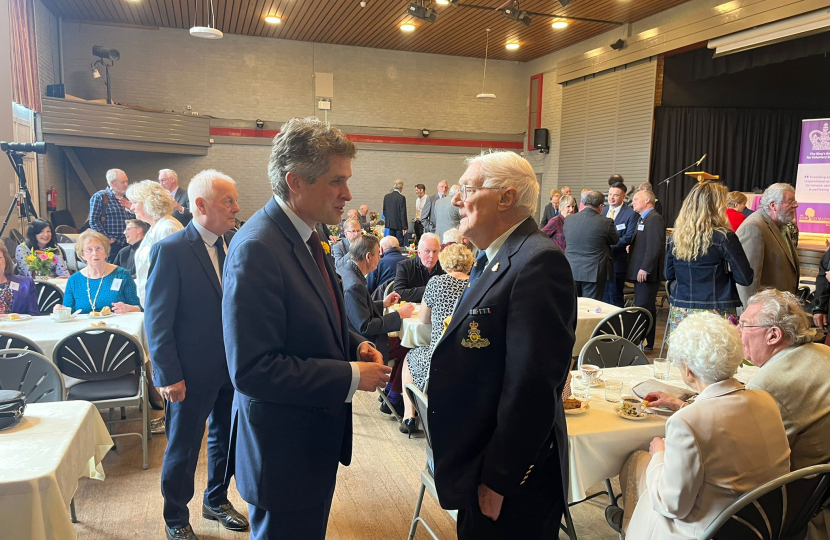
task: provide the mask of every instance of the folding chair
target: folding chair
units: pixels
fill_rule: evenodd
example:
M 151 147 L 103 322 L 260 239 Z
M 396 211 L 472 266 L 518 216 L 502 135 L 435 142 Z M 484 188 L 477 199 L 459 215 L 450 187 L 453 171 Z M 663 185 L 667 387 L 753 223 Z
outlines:
M 18 349 L 31 350 L 38 353 L 43 354 L 42 349 L 35 343 L 28 338 L 18 334 L 4 331 L 0 333 L 0 349 Z M 4 353 L 0 352 L 0 357 L 2 357 Z
M 597 325 L 592 334 L 591 338 L 603 335 L 610 335 L 619 336 L 629 340 L 637 346 L 641 347 L 644 340 L 650 330 L 653 323 L 651 314 L 648 310 L 638 307 L 630 307 L 621 309 L 608 315 Z
M 55 305 L 63 303 L 64 293 L 54 284 L 44 281 L 37 281 L 36 284 L 37 298 L 37 302 L 40 313 L 40 315 L 50 315 Z
M 577 365 L 577 370 L 584 364 L 592 364 L 604 368 L 623 367 L 637 365 L 646 365 L 650 364 L 644 352 L 630 341 L 622 337 L 610 335 L 603 335 L 592 338 L 585 344 L 580 352 Z
M 0 390 L 15 390 L 21 392 L 25 395 L 27 404 L 36 403 L 45 403 L 63 401 L 65 392 L 64 381 L 62 375 L 52 362 L 42 354 L 31 349 L 19 349 L 14 348 L 0 350 Z

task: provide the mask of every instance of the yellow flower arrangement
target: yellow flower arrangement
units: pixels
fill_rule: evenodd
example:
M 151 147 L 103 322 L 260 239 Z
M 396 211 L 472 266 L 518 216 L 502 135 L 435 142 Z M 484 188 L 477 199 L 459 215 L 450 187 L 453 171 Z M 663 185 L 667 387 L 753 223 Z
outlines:
M 51 264 L 55 261 L 56 249 L 54 248 L 47 248 L 43 250 L 34 250 L 24 258 L 26 262 L 30 272 L 36 276 L 48 276 L 51 271 Z

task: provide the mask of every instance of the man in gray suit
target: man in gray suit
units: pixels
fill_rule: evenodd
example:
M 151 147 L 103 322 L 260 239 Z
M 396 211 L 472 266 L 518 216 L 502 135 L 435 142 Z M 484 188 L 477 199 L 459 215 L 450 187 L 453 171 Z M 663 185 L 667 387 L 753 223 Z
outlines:
M 336 269 L 343 267 L 350 259 L 350 251 L 351 243 L 357 238 L 361 236 L 362 232 L 359 220 L 350 218 L 345 221 L 343 225 L 344 231 L 343 230 L 344 238 L 337 242 L 332 249 L 332 255 L 334 259 Z
M 601 215 L 604 199 L 603 194 L 597 191 L 590 191 L 583 196 L 584 208 L 580 212 L 568 216 L 564 222 L 564 231 L 567 247 L 566 256 L 571 268 L 576 286 L 578 296 L 602 300 L 606 280 L 613 278 L 613 266 L 610 248 L 620 240 L 613 221 Z
M 174 200 L 176 205 L 172 216 L 185 226 L 191 221 L 192 217 L 187 191 L 180 188 L 178 184 L 177 173 L 170 169 L 163 169 L 159 171 L 158 180 L 164 189 L 170 193 Z
M 768 287 L 782 291 L 795 293 L 798 286 L 800 273 L 799 262 L 795 246 L 787 233 L 787 224 L 794 221 L 798 204 L 795 198 L 795 190 L 790 184 L 778 183 L 770 186 L 764 191 L 759 206 L 759 210 L 748 217 L 736 231 L 755 276 L 751 286 L 737 286 L 738 292 L 744 306 L 747 306 L 749 298 L 759 290 Z
M 437 185 L 437 192 L 427 198 L 422 209 L 420 220 L 424 229 L 424 232 L 436 232 L 435 220 L 433 212 L 435 203 L 443 198 L 447 197 L 448 184 L 444 179 Z
M 461 218 L 459 209 L 452 204 L 452 200 L 455 194 L 460 191 L 460 185 L 453 185 L 450 190 L 447 196 L 437 201 L 433 207 L 432 213 L 435 225 L 435 233 L 441 238 L 443 238 L 444 233 L 449 230 L 454 228 L 458 228 Z

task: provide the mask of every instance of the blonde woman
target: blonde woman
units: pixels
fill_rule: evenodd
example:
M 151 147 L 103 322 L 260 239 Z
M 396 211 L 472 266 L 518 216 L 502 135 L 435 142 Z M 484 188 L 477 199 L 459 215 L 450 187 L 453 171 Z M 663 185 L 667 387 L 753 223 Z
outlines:
M 127 197 L 132 203 L 132 210 L 140 220 L 146 222 L 150 226 L 140 246 L 135 253 L 136 284 L 141 305 L 145 304 L 145 292 L 150 263 L 150 253 L 154 244 L 172 234 L 182 229 L 181 223 L 172 216 L 176 204 L 172 196 L 157 182 L 150 180 L 144 180 L 130 186 L 127 190 Z
M 752 283 L 754 275 L 738 237 L 731 229 L 726 218 L 726 187 L 711 181 L 695 185 L 685 200 L 675 223 L 675 231 L 669 240 L 666 254 L 665 277 L 667 281 L 676 281 L 676 286 L 670 292 L 670 311 L 668 321 L 670 332 L 688 315 L 696 312 L 709 311 L 726 318 L 737 317 L 737 308 L 742 304 L 735 284 L 748 285 Z

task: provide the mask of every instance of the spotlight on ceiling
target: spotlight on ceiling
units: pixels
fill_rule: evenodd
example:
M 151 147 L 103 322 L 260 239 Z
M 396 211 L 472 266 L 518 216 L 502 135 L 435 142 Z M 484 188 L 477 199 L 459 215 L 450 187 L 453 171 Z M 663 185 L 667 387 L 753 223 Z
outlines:
M 108 59 L 114 61 L 118 61 L 120 58 L 120 54 L 117 50 L 113 49 L 108 49 L 98 45 L 94 45 L 92 51 L 93 55 L 98 57 L 102 59 Z
M 279 24 L 281 23 L 281 19 L 279 17 L 275 16 L 266 16 L 264 20 L 268 23 L 271 24 Z
M 412 32 L 416 29 L 415 25 L 414 25 L 410 23 L 405 23 L 400 26 L 401 30 L 405 32 Z
M 437 16 L 437 12 L 434 10 L 418 3 L 413 2 L 409 6 L 408 10 L 408 14 L 422 20 L 432 23 L 436 22 Z
M 525 26 L 530 26 L 532 20 L 530 16 L 524 11 L 520 11 L 518 2 L 513 2 L 512 5 L 507 7 L 502 10 L 505 16 L 510 19 L 521 23 Z
M 567 6 L 571 1 L 572 0 L 558 0 L 560 4 L 563 8 Z
M 562 29 L 567 28 L 569 23 L 563 20 L 559 20 L 554 22 L 551 25 L 553 29 Z
M 517 42 L 510 42 L 505 45 L 505 46 L 507 50 L 516 50 L 520 48 L 520 44 Z

